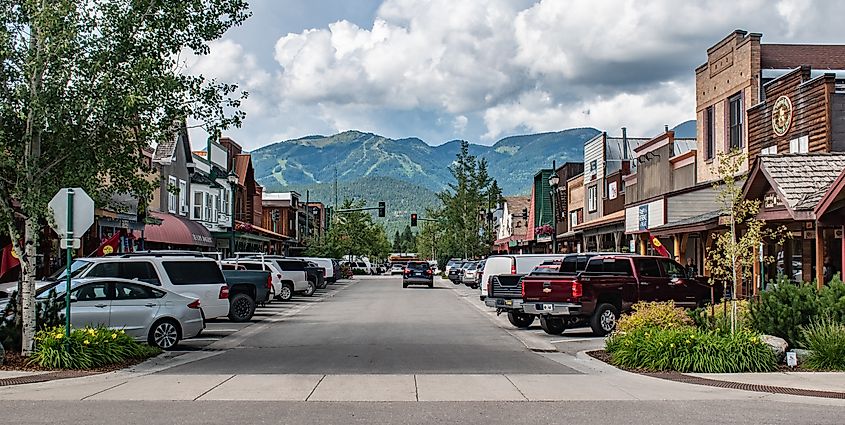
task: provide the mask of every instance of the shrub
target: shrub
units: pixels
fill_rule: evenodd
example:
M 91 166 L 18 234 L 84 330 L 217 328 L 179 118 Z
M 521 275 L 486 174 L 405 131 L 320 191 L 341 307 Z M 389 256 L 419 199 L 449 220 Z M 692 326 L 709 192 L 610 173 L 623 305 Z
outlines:
M 11 351 L 21 351 L 22 324 L 19 319 L 18 291 L 14 291 L 10 296 L 9 301 L 4 310 L 0 312 L 0 343 L 7 349 Z M 46 299 L 42 301 L 36 302 L 36 329 L 44 329 L 61 325 L 64 321 L 65 304 L 63 297 L 58 297 L 55 290 L 51 289 Z
M 759 300 L 751 304 L 750 314 L 752 327 L 760 333 L 777 336 L 786 340 L 793 347 L 799 345 L 801 338 L 801 327 L 809 324 L 819 314 L 819 295 L 814 285 L 808 284 L 793 284 L 782 280 L 772 289 L 761 293 Z
M 612 363 L 621 367 L 659 371 L 697 372 L 702 373 L 728 373 L 773 371 L 776 367 L 776 360 L 770 348 L 761 341 L 758 335 L 746 330 L 740 330 L 731 335 L 717 331 L 706 331 L 691 327 L 676 327 L 666 329 L 640 328 L 631 332 L 614 334 L 606 341 L 606 350 L 610 355 Z
M 724 333 L 729 333 L 731 330 L 731 303 L 727 301 L 716 305 L 703 307 L 687 312 L 697 328 L 704 330 L 718 330 Z M 742 329 L 751 330 L 750 305 L 747 300 L 737 300 L 737 313 L 736 317 L 737 323 L 737 329 Z
M 66 337 L 64 327 L 59 326 L 42 330 L 37 333 L 35 339 L 36 346 L 33 353 L 30 357 L 29 362 L 38 366 L 59 369 L 89 369 L 122 362 L 132 359 L 144 359 L 156 355 L 161 352 L 158 348 L 138 343 L 123 332 L 100 327 L 96 328 L 75 329 L 70 333 L 70 337 Z
M 841 371 L 845 370 L 845 324 L 835 322 L 830 318 L 826 317 L 802 328 L 803 341 L 806 347 L 811 350 L 804 364 L 808 368 L 816 370 L 837 370 Z
M 673 328 L 693 326 L 694 322 L 688 315 L 684 309 L 675 306 L 671 300 L 667 302 L 640 302 L 633 305 L 632 309 L 632 313 L 622 316 L 618 322 L 616 332 L 628 332 L 643 328 Z
M 845 324 L 845 285 L 840 278 L 838 272 L 829 283 L 823 287 L 818 296 L 818 314 L 823 317 L 830 318 L 834 323 Z

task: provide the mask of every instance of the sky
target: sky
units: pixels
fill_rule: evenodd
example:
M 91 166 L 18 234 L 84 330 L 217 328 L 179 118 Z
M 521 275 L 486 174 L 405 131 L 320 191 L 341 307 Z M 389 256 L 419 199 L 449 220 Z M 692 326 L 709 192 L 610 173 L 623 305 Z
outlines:
M 209 56 L 187 58 L 186 71 L 233 83 L 249 93 L 241 108 L 247 115 L 242 127 L 223 131 L 249 150 L 280 141 L 316 134 L 329 135 L 348 130 L 372 132 L 395 139 L 417 137 L 434 146 L 456 139 L 489 145 L 506 136 L 590 126 L 616 134 L 624 125 L 632 136 L 645 137 L 657 135 L 666 124 L 672 126 L 695 117 L 694 69 L 706 61 L 706 49 L 737 29 L 763 33 L 763 43 L 844 43 L 845 35 L 837 0 L 713 0 L 681 2 L 674 0 L 469 0 L 250 0 L 252 17 L 212 43 Z M 207 135 L 197 128 L 190 134 L 195 148 L 203 148 Z

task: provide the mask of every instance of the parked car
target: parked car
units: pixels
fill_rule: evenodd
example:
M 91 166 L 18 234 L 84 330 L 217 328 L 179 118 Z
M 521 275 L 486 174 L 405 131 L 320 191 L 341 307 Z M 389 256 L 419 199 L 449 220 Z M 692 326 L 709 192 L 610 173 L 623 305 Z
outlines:
M 247 270 L 243 265 L 227 264 L 220 264 L 229 289 L 229 299 L 230 307 L 228 317 L 235 322 L 244 322 L 249 320 L 253 317 L 256 306 L 265 304 L 270 301 L 273 286 L 271 272 L 264 270 Z
M 462 283 L 463 271 L 464 273 L 463 267 L 466 262 L 461 262 L 461 263 L 451 267 L 447 275 L 447 277 L 453 284 L 457 285 Z
M 445 268 L 445 272 L 448 276 L 451 270 L 455 267 L 459 266 L 463 263 L 464 259 L 455 258 L 453 258 L 447 261 Z
M 673 260 L 663 257 L 618 254 L 593 256 L 588 262 L 585 271 L 579 274 L 538 275 L 522 277 L 523 309 L 525 313 L 540 316 L 541 327 L 549 334 L 559 335 L 568 327 L 583 324 L 589 325 L 595 335 L 602 336 L 612 332 L 621 313 L 628 311 L 633 304 L 640 301 L 673 301 L 679 306 L 692 308 L 706 304 L 711 300 L 711 287 L 707 283 L 688 277 L 685 268 Z M 721 294 L 721 288 L 715 288 L 715 294 Z
M 302 260 L 306 261 L 307 265 L 305 267 L 306 274 L 308 281 L 313 283 L 317 289 L 323 289 L 327 286 L 327 282 L 325 276 L 326 271 L 316 263 L 312 261 Z
M 84 258 L 75 260 L 71 265 L 72 277 L 81 278 L 118 278 L 141 281 L 176 293 L 192 299 L 198 299 L 205 319 L 225 317 L 229 314 L 228 286 L 220 268 L 215 260 L 202 256 L 199 252 L 143 252 L 101 257 Z M 49 280 L 59 281 L 64 280 L 64 271 Z
M 476 261 L 472 261 L 465 263 L 462 267 L 463 272 L 461 278 L 461 283 L 465 285 L 475 289 L 476 279 L 476 273 L 478 262 Z
M 494 300 L 487 300 L 489 293 L 489 287 L 494 277 L 506 275 L 523 275 L 527 274 L 537 266 L 545 261 L 559 259 L 565 254 L 510 254 L 508 255 L 497 255 L 488 257 L 486 261 L 482 272 L 484 279 L 480 285 L 480 299 L 485 301 L 488 306 L 496 307 Z M 520 290 L 515 292 L 521 294 Z M 517 280 L 512 285 L 516 285 Z
M 71 325 L 75 327 L 102 326 L 117 330 L 121 329 L 137 340 L 142 340 L 166 350 L 174 348 L 183 339 L 194 337 L 200 333 L 205 326 L 199 299 L 183 296 L 159 286 L 139 281 L 115 278 L 81 278 L 71 280 Z M 65 285 L 57 284 L 52 288 L 59 297 L 65 294 Z M 43 301 L 49 296 L 51 291 L 44 291 L 36 298 Z
M 335 259 L 331 259 L 333 271 L 334 276 L 335 276 L 334 280 L 329 283 L 334 283 L 341 279 L 347 278 L 343 275 L 341 266 L 340 261 Z
M 430 288 L 434 287 L 433 278 L 433 271 L 428 263 L 423 261 L 411 261 L 413 262 L 408 262 L 404 270 L 403 277 L 403 288 L 406 288 L 410 285 L 426 285 Z
M 273 277 L 274 297 L 282 301 L 289 301 L 297 293 L 302 293 L 310 297 L 316 289 L 316 282 L 308 280 L 306 271 L 307 263 L 301 260 L 294 260 L 279 256 L 266 256 L 262 255 L 256 257 L 248 256 L 248 257 L 224 260 L 222 264 L 231 264 L 242 265 L 249 270 L 263 270 L 270 271 Z
M 309 261 L 315 263 L 318 267 L 322 268 L 324 273 L 323 275 L 326 283 L 335 283 L 339 275 L 335 273 L 334 260 L 326 258 L 312 257 L 289 257 L 291 258 L 300 259 L 305 261 Z M 325 286 L 322 286 L 321 289 Z
M 406 266 L 401 263 L 393 263 L 389 271 L 391 275 L 398 274 L 403 274 L 404 272 L 405 267 Z

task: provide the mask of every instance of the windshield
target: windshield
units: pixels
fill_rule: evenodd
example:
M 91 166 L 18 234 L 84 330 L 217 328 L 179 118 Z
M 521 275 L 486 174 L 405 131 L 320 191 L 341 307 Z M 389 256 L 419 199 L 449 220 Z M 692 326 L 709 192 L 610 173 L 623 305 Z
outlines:
M 94 264 L 90 261 L 82 260 L 75 260 L 71 265 L 71 278 L 77 277 Z M 50 280 L 57 280 L 66 279 L 66 268 L 63 268 L 50 276 Z
M 48 284 L 36 290 L 36 299 L 45 299 L 49 298 L 51 290 L 55 290 L 56 295 L 64 294 L 66 287 L 66 281 L 57 281 Z M 71 281 L 73 287 L 77 286 L 76 282 Z

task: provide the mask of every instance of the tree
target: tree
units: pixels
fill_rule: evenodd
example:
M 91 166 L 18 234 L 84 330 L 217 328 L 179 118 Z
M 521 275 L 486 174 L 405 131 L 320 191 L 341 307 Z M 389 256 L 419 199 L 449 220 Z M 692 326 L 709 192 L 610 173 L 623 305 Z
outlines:
M 308 255 L 323 256 L 333 258 L 340 258 L 347 255 L 358 256 L 367 256 L 373 259 L 386 259 L 391 248 L 391 244 L 388 240 L 383 226 L 374 222 L 371 214 L 363 211 L 351 211 L 336 214 L 328 230 L 322 239 L 311 245 L 306 252 Z M 346 198 L 338 209 L 345 210 L 364 207 L 363 201 L 355 201 Z
M 488 172 L 486 159 L 479 160 L 474 156 L 469 154 L 468 143 L 463 141 L 455 160 L 449 169 L 455 180 L 446 190 L 437 194 L 443 205 L 442 217 L 444 234 L 439 243 L 442 254 L 467 258 L 480 256 L 488 252 L 492 241 L 489 226 L 485 226 L 487 213 L 491 204 L 490 200 L 501 195 L 495 193 L 499 185 L 494 186 Z
M 179 124 L 192 118 L 214 136 L 228 126 L 239 126 L 244 115 L 237 110 L 246 93 L 236 92 L 238 87 L 184 73 L 180 54 L 208 55 L 210 42 L 249 17 L 245 0 L 158 1 L 152 0 L 7 0 L 0 7 L 0 85 L 0 224 L 11 236 L 16 254 L 22 259 L 22 286 L 23 354 L 31 352 L 35 326 L 34 284 L 36 255 L 41 230 L 53 217 L 47 210 L 47 202 L 60 187 L 82 187 L 101 205 L 113 193 L 130 193 L 145 200 L 153 189 L 142 173 L 143 151 L 155 143 L 174 138 Z M 22 239 L 15 222 L 16 213 L 23 219 Z
M 402 243 L 401 236 L 398 230 L 395 233 L 393 240 L 393 251 L 398 253 L 402 251 Z
M 756 218 L 760 208 L 760 201 L 756 199 L 744 199 L 742 191 L 742 185 L 737 183 L 741 167 L 746 161 L 746 157 L 739 149 L 717 155 L 717 172 L 719 179 L 714 184 L 717 194 L 716 199 L 721 208 L 723 215 L 730 217 L 730 231 L 714 234 L 714 246 L 708 251 L 705 261 L 710 274 L 710 283 L 723 282 L 727 289 L 730 282 L 732 307 L 731 320 L 732 332 L 736 325 L 736 296 L 743 280 L 751 278 L 755 262 L 760 258 L 759 248 L 765 240 L 781 246 L 789 234 L 783 226 L 774 229 L 766 227 L 765 221 Z M 762 261 L 767 264 L 775 261 L 771 256 L 765 256 Z
M 416 252 L 416 240 L 415 236 L 412 231 L 410 225 L 406 225 L 402 233 L 400 238 L 401 242 L 401 252 L 407 253 L 411 253 Z

